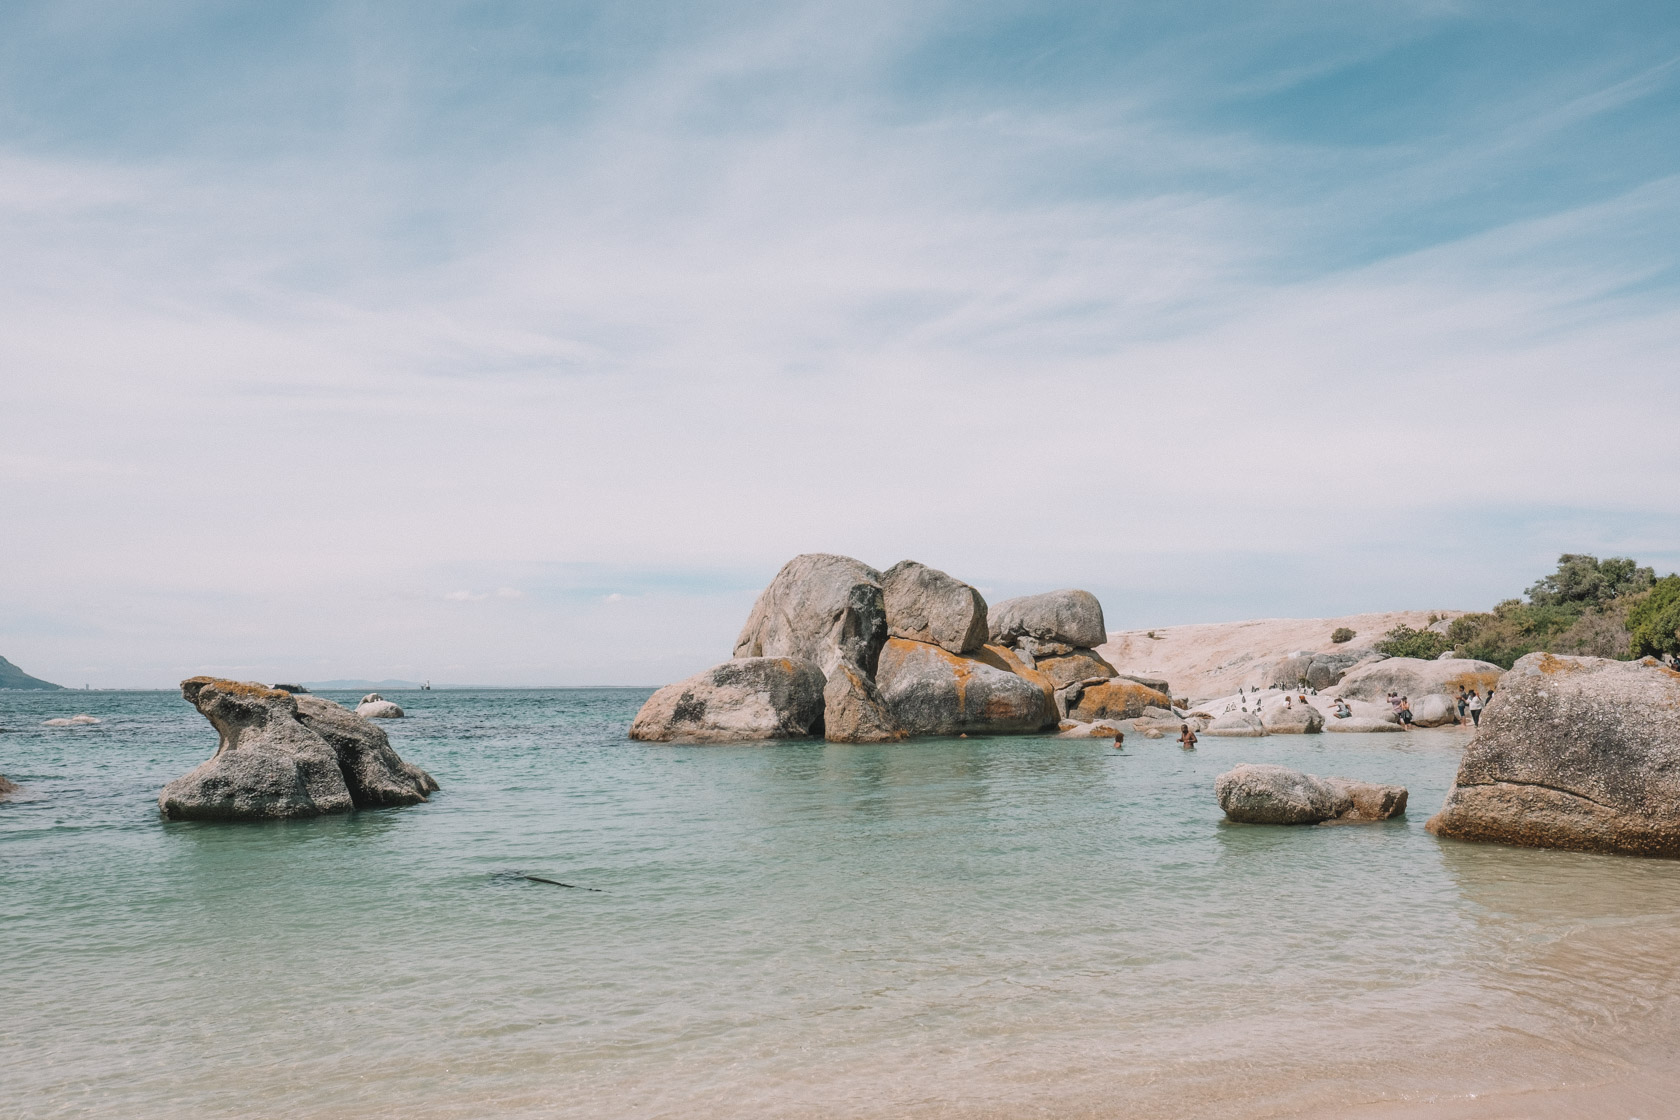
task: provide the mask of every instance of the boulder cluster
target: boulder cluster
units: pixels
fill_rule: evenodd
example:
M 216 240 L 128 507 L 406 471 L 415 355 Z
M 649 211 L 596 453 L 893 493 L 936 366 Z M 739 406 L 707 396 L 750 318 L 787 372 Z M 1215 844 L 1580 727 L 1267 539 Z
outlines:
M 164 788 L 158 800 L 164 816 L 172 819 L 231 820 L 309 817 L 358 809 L 405 805 L 423 801 L 440 786 L 427 772 L 400 759 L 381 728 L 330 700 L 250 683 L 198 676 L 182 682 L 182 693 L 209 721 L 221 736 L 214 756 Z
M 788 562 L 759 596 L 736 642 L 733 659 L 654 693 L 629 729 L 633 740 L 712 743 L 821 736 L 835 742 L 888 742 L 915 735 L 1032 733 L 1054 727 L 1062 720 L 1127 719 L 1150 707 L 1170 708 L 1171 700 L 1159 683 L 1124 678 L 1093 648 L 1107 639 L 1101 604 L 1087 591 L 1068 589 L 1011 599 L 990 607 L 978 590 L 946 573 L 909 560 L 880 571 L 850 557 L 807 553 Z

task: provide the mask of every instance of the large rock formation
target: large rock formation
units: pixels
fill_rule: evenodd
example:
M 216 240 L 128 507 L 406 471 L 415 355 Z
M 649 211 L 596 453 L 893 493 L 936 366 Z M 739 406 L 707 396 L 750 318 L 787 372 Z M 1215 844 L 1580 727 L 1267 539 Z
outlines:
M 1002 601 L 990 609 L 990 632 L 993 645 L 1020 646 L 1035 656 L 1063 656 L 1075 649 L 1095 647 L 1105 642 L 1107 637 L 1101 604 L 1090 592 L 1074 589 L 1064 589 Z
M 881 695 L 875 680 L 851 664 L 842 661 L 829 676 L 823 690 L 824 737 L 831 741 L 861 743 L 896 741 L 905 738 L 907 734 L 897 723 Z
M 1492 663 L 1471 659 L 1441 659 L 1431 660 L 1395 657 L 1362 665 L 1346 673 L 1335 690 L 1348 699 L 1382 701 L 1390 691 L 1410 698 L 1415 713 L 1419 702 L 1427 695 L 1440 694 L 1455 697 L 1460 687 L 1475 689 L 1483 693 L 1495 685 L 1504 670 Z
M 1086 684 L 1069 703 L 1067 717 L 1083 721 L 1102 719 L 1133 719 L 1143 715 L 1148 708 L 1170 709 L 1172 705 L 1170 697 L 1135 681 L 1119 677 Z
M 1049 678 L 1055 688 L 1063 688 L 1075 682 L 1090 680 L 1095 678 L 1110 679 L 1117 677 L 1119 673 L 1099 654 L 1091 648 L 1075 648 L 1065 655 L 1036 658 L 1035 668 Z
M 959 655 L 932 644 L 892 638 L 883 649 L 876 676 L 882 698 L 898 726 L 910 734 L 949 735 L 964 733 L 1014 733 L 1035 731 L 1056 724 L 1056 713 L 1044 686 L 1013 670 L 1004 650 L 988 646 L 973 655 Z
M 1634 662 L 1535 653 L 1525 656 L 1502 678 L 1496 697 L 1483 714 L 1441 811 L 1427 823 L 1430 830 L 1442 836 L 1516 844 L 1680 858 L 1680 674 L 1650 659 Z
M 1273 687 L 1289 690 L 1305 686 L 1320 690 L 1328 689 L 1340 682 L 1348 671 L 1363 662 L 1381 660 L 1386 656 L 1369 649 L 1354 649 L 1323 652 L 1299 652 L 1276 663 L 1271 670 L 1269 684 Z
M 1414 725 L 1421 727 L 1434 727 L 1458 724 L 1458 716 L 1455 696 L 1433 693 L 1411 702 Z
M 390 747 L 383 731 L 329 701 L 294 695 L 261 685 L 197 676 L 182 683 L 182 694 L 214 725 L 221 739 L 212 758 L 164 787 L 159 799 L 160 810 L 171 819 L 228 820 L 300 817 L 424 801 L 439 786 L 424 771 L 403 762 Z M 300 711 L 300 701 L 310 704 L 307 712 Z
M 1274 700 L 1264 707 L 1260 716 L 1262 726 L 1267 734 L 1316 734 L 1323 730 L 1325 721 L 1323 715 L 1309 704 L 1297 703 L 1287 706 Z
M 737 640 L 734 652 L 735 658 L 790 658 L 814 663 L 825 676 L 844 660 L 872 675 L 888 628 L 880 573 L 855 559 L 829 554 L 803 554 L 788 562 L 759 596 Z
M 984 646 L 988 636 L 988 609 L 985 600 L 976 589 L 940 571 L 907 559 L 888 569 L 881 577 L 889 637 L 935 644 L 953 653 L 970 653 Z
M 1242 764 L 1216 778 L 1215 792 L 1227 818 L 1236 822 L 1259 824 L 1316 824 L 1337 819 L 1349 821 L 1388 819 L 1404 811 L 1408 793 L 1403 787 L 1378 785 L 1341 778 L 1321 778 L 1281 766 L 1266 764 Z
M 744 657 L 725 662 L 683 681 L 661 688 L 647 701 L 636 716 L 629 733 L 632 739 L 661 742 L 675 741 L 709 743 L 807 737 L 823 730 L 825 679 L 822 670 L 812 661 L 786 657 Z

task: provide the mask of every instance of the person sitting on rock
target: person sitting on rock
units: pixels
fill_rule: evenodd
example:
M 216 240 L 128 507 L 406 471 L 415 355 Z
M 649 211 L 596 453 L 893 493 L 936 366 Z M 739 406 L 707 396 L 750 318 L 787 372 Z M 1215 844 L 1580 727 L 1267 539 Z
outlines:
M 1183 750 L 1194 750 L 1198 740 L 1196 735 L 1189 727 L 1187 723 L 1181 725 L 1181 734 L 1179 738 L 1179 742 Z
M 1349 718 L 1353 715 L 1350 707 L 1343 698 L 1337 697 L 1334 701 L 1334 705 L 1333 714 L 1338 718 L 1344 719 Z
M 1286 711 L 1287 710 L 1292 709 L 1292 698 L 1286 693 L 1284 697 Z

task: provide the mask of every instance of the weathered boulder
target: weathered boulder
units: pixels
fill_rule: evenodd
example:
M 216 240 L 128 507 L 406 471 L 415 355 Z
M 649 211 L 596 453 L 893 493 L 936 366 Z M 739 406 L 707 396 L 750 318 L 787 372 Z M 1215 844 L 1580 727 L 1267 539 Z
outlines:
M 1172 692 L 1169 682 L 1163 678 L 1146 677 L 1127 673 L 1118 674 L 1125 679 L 1141 684 L 1164 695 L 1171 696 Z
M 1108 640 L 1101 606 L 1095 596 L 1083 590 L 1064 589 L 1006 600 L 994 605 L 989 612 L 992 644 L 1015 646 L 1022 638 L 1033 639 L 1035 655 L 1053 656 L 1068 653 L 1074 649 L 1095 647 Z
M 1275 701 L 1266 705 L 1261 714 L 1261 724 L 1267 734 L 1315 734 L 1324 730 L 1324 716 L 1309 704 L 1296 703 L 1288 707 Z
M 1434 694 L 1456 696 L 1460 687 L 1475 689 L 1483 693 L 1495 685 L 1504 670 L 1492 663 L 1471 659 L 1426 659 L 1393 657 L 1362 665 L 1348 672 L 1337 685 L 1337 693 L 1350 699 L 1380 702 L 1391 691 L 1410 698 L 1415 713 L 1419 702 L 1425 697 Z
M 1403 786 L 1372 783 L 1337 777 L 1328 777 L 1321 780 L 1348 798 L 1352 806 L 1335 818 L 1343 821 L 1372 821 L 1389 819 L 1404 813 L 1408 798 L 1408 790 Z
M 1249 712 L 1234 712 L 1220 715 L 1206 726 L 1205 733 L 1212 736 L 1227 737 L 1260 737 L 1266 734 L 1261 718 L 1258 714 Z
M 1171 698 L 1162 693 L 1129 679 L 1116 677 L 1085 686 L 1070 705 L 1068 717 L 1081 720 L 1110 719 L 1120 720 L 1133 719 L 1144 714 L 1146 709 L 1151 707 L 1171 709 Z
M 970 655 L 955 654 L 935 644 L 892 638 L 883 647 L 875 677 L 885 704 L 898 726 L 912 735 L 952 735 L 962 733 L 1004 733 L 1036 731 L 1055 724 L 1056 716 L 1044 679 L 996 647 L 988 646 Z
M 357 808 L 371 808 L 407 805 L 427 800 L 427 795 L 439 789 L 438 783 L 425 770 L 404 761 L 390 745 L 386 732 L 368 721 L 359 711 L 353 713 L 333 701 L 307 694 L 296 694 L 297 720 L 334 747 L 345 783 Z
M 644 741 L 713 743 L 806 737 L 819 732 L 823 724 L 825 676 L 815 662 L 789 657 L 738 657 L 687 679 L 661 688 L 646 701 L 632 723 L 628 737 Z
M 1649 658 L 1635 662 L 1534 653 L 1521 658 L 1503 679 L 1462 759 L 1455 784 L 1428 828 L 1441 836 L 1524 845 L 1680 858 L 1680 674 Z
M 1088 648 L 1077 648 L 1062 656 L 1049 656 L 1036 659 L 1035 668 L 1049 678 L 1055 688 L 1063 688 L 1077 681 L 1099 678 L 1114 678 L 1119 674 L 1098 652 Z
M 1422 727 L 1434 727 L 1448 725 L 1455 725 L 1458 721 L 1456 698 L 1441 694 L 1430 694 L 1411 702 L 1414 725 Z
M 1340 719 L 1333 716 L 1324 720 L 1323 731 L 1328 732 L 1351 733 L 1371 733 L 1404 732 L 1405 728 L 1398 723 L 1375 718 L 1353 716 Z
M 759 596 L 737 640 L 734 652 L 735 658 L 787 658 L 812 662 L 825 676 L 844 660 L 873 675 L 879 654 L 888 633 L 881 573 L 853 558 L 827 554 L 803 554 L 788 562 Z
M 197 676 L 182 683 L 182 694 L 214 725 L 221 739 L 213 757 L 164 787 L 159 799 L 160 810 L 171 819 L 229 820 L 301 817 L 424 800 L 438 786 L 425 772 L 403 762 L 388 745 L 383 732 L 329 701 L 309 700 L 338 710 L 336 715 L 312 710 L 310 717 L 319 726 L 334 725 L 344 732 L 331 741 L 305 722 L 299 711 L 299 696 L 261 685 Z M 354 734 L 341 724 L 355 720 Z
M 1352 649 L 1326 652 L 1303 652 L 1294 654 L 1276 663 L 1270 673 L 1270 686 L 1287 690 L 1305 686 L 1320 690 L 1328 689 L 1341 681 L 1347 672 L 1362 662 L 1381 659 L 1385 656 L 1368 649 Z
M 894 565 L 881 575 L 888 636 L 938 645 L 952 653 L 970 653 L 986 644 L 988 636 L 988 609 L 985 600 L 975 588 L 940 571 L 907 559 Z
M 1314 824 L 1340 816 L 1353 808 L 1352 799 L 1347 793 L 1323 779 L 1281 766 L 1265 764 L 1244 764 L 1218 776 L 1214 785 L 1220 806 L 1231 821 L 1259 824 Z
M 823 721 L 825 737 L 828 741 L 862 743 L 896 741 L 906 737 L 906 732 L 900 728 L 888 709 L 873 678 L 846 662 L 841 662 L 829 675 L 823 691 L 824 709 Z
M 377 693 L 370 693 L 362 698 L 356 709 L 356 714 L 366 719 L 385 718 L 404 718 L 404 712 L 396 703 L 385 700 Z
M 1090 722 L 1063 720 L 1058 723 L 1058 738 L 1104 738 L 1111 739 L 1118 733 L 1122 733 L 1124 729 L 1115 721 L 1105 720 Z

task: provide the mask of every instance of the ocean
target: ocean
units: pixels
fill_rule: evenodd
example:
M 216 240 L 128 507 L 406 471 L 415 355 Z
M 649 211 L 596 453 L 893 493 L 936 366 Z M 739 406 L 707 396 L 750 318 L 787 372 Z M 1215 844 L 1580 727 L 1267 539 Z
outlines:
M 444 787 L 427 805 L 297 822 L 221 825 L 161 821 L 157 790 L 213 753 L 216 733 L 177 693 L 0 693 L 0 771 L 24 787 L 0 806 L 0 1108 L 5 1117 L 404 1117 L 1142 1117 L 1409 1116 L 1572 1086 L 1625 1118 L 1618 1087 L 1671 1069 L 1680 1008 L 1680 864 L 1439 841 L 1422 828 L 1452 781 L 1466 732 L 1204 739 L 1198 751 L 1128 736 L 1128 748 L 1043 737 L 940 739 L 865 746 L 811 742 L 705 747 L 631 743 L 624 733 L 648 689 L 394 692 L 410 718 L 384 724 L 402 757 L 428 769 Z M 1358 827 L 1272 828 L 1225 824 L 1213 795 L 1214 776 L 1245 760 L 1409 786 L 1407 817 Z M 49 729 L 41 721 L 81 712 L 101 724 Z

